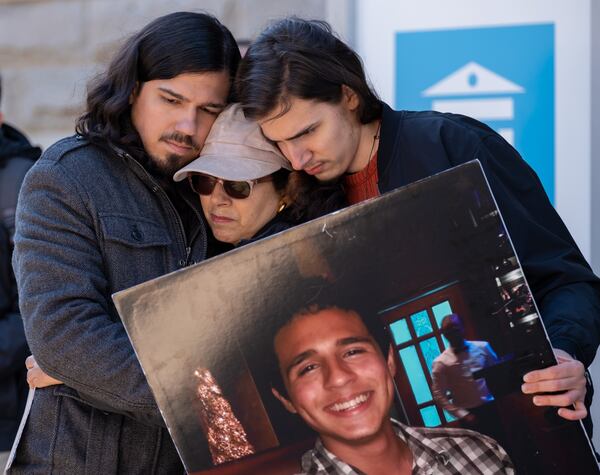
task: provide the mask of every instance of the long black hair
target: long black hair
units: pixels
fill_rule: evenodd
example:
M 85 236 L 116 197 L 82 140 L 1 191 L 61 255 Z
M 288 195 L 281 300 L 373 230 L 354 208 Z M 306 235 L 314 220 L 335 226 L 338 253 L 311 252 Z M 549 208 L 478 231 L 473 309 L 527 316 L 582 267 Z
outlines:
M 105 72 L 89 84 L 87 98 L 87 110 L 77 121 L 76 132 L 94 143 L 101 145 L 115 145 L 137 157 L 143 151 L 141 140 L 131 121 L 130 98 L 137 84 L 158 79 L 170 79 L 184 73 L 228 71 L 233 81 L 240 59 L 239 49 L 230 31 L 214 17 L 205 13 L 175 12 L 154 20 L 127 40 L 116 54 Z
M 381 117 L 382 103 L 367 81 L 360 57 L 347 45 L 335 36 L 331 28 L 326 22 L 289 17 L 278 21 L 266 28 L 249 47 L 240 65 L 235 84 L 237 96 L 246 116 L 253 119 L 262 119 L 278 106 L 282 106 L 281 115 L 287 111 L 292 97 L 330 103 L 339 103 L 342 98 L 343 86 L 351 88 L 359 97 L 358 118 L 363 125 Z

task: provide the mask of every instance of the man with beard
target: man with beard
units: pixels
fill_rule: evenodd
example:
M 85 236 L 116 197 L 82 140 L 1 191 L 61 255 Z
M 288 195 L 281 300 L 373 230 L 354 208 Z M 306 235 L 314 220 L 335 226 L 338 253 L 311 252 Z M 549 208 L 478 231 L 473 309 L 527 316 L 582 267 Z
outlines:
M 61 140 L 48 149 L 26 177 L 17 210 L 14 263 L 26 333 L 35 360 L 28 358 L 28 366 L 36 364 L 49 376 L 64 384 L 38 389 L 9 473 L 51 472 L 65 474 L 96 473 L 183 473 L 183 468 L 111 299 L 112 293 L 205 259 L 208 252 L 207 232 L 202 221 L 198 200 L 184 183 L 180 188 L 171 182 L 173 173 L 196 157 L 216 117 L 229 101 L 230 85 L 241 56 L 231 33 L 211 15 L 182 12 L 159 17 L 125 42 L 106 70 L 88 90 L 87 109 L 77 123 L 77 135 Z

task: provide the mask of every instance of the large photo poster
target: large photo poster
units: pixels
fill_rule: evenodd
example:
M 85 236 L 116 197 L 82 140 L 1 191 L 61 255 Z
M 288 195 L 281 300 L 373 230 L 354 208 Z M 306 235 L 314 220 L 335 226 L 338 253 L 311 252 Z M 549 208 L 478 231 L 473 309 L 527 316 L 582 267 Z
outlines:
M 292 474 L 332 463 L 319 441 L 359 437 L 378 421 L 407 443 L 417 467 L 439 473 L 486 473 L 551 474 L 600 473 L 582 424 L 561 419 L 554 408 L 537 407 L 520 391 L 524 373 L 556 363 L 528 285 L 479 163 L 472 162 L 373 199 L 116 294 L 114 300 L 187 472 L 206 474 L 254 473 Z M 468 468 L 486 466 L 487 473 Z

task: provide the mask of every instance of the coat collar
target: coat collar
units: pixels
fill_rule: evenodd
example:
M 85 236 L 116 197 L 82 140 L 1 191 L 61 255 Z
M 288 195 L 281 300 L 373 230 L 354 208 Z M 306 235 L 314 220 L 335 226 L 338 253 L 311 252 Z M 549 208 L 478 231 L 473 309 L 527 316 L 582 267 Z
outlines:
M 396 157 L 397 150 L 400 146 L 400 133 L 402 121 L 401 120 L 402 114 L 395 111 L 388 105 L 382 102 L 382 118 L 380 136 L 380 142 L 377 154 L 378 166 L 379 188 L 382 193 L 390 189 L 390 179 L 392 175 L 390 172 L 392 162 Z

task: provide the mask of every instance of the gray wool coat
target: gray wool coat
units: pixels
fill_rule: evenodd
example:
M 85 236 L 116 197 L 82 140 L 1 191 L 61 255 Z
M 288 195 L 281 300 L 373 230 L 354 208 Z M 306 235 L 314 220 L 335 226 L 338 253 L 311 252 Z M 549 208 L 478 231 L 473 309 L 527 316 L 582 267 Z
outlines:
M 197 215 L 188 243 L 181 219 L 168 195 L 137 161 L 122 152 L 109 153 L 79 137 L 71 137 L 62 140 L 47 150 L 26 176 L 19 200 L 13 264 L 17 279 L 21 309 L 30 348 L 42 370 L 66 384 L 37 390 L 29 417 L 10 474 L 150 474 L 183 473 L 183 469 L 132 347 L 111 300 L 110 294 L 204 259 L 206 255 L 207 239 L 198 199 L 183 187 L 177 190 Z

